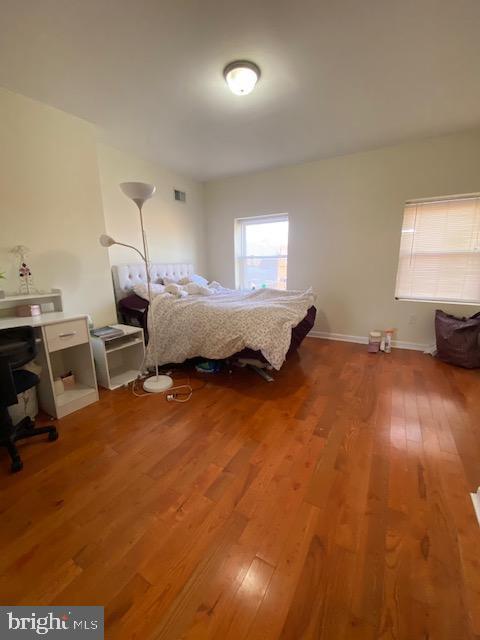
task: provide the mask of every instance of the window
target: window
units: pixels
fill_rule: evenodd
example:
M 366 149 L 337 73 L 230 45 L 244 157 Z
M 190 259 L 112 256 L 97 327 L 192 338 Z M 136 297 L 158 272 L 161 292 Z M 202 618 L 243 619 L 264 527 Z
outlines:
M 235 240 L 236 248 L 236 287 L 242 289 L 253 289 L 266 287 L 286 290 L 287 282 L 288 229 L 289 225 L 288 215 L 284 215 L 266 216 L 237 219 Z
M 402 299 L 447 302 L 480 303 L 480 194 L 479 195 L 453 196 L 447 198 L 407 202 L 404 213 L 396 287 L 396 299 Z

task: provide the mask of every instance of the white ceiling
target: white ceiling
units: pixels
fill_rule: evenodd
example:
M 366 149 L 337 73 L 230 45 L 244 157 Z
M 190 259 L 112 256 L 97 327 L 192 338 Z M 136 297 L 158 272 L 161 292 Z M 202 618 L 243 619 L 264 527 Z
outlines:
M 480 124 L 480 0 L 242 0 L 0 0 L 0 85 L 92 121 L 99 127 L 103 140 L 202 179 L 206 179 L 367 149 L 419 137 L 473 127 Z M 239 97 L 230 93 L 221 74 L 225 64 L 236 58 L 251 59 L 261 67 L 262 77 L 253 94 Z

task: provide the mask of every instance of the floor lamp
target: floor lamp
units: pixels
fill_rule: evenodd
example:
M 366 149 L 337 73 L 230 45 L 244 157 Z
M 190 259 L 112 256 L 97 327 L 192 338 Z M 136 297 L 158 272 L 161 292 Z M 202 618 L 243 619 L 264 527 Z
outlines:
M 149 330 L 149 335 L 152 342 L 155 365 L 155 375 L 144 380 L 143 387 L 146 392 L 153 393 L 159 393 L 168 389 L 173 385 L 173 381 L 171 377 L 166 375 L 160 375 L 158 371 L 158 364 L 156 336 L 154 315 L 152 311 L 151 278 L 150 261 L 149 257 L 147 237 L 144 227 L 142 209 L 144 202 L 149 199 L 155 194 L 156 188 L 154 185 L 138 182 L 125 182 L 120 184 L 121 191 L 137 205 L 139 213 L 143 245 L 143 253 L 135 247 L 126 243 L 118 242 L 111 237 L 104 234 L 100 236 L 99 240 L 101 245 L 105 247 L 109 247 L 115 245 L 125 246 L 134 250 L 140 255 L 145 264 L 148 296 L 149 301 L 147 323 Z

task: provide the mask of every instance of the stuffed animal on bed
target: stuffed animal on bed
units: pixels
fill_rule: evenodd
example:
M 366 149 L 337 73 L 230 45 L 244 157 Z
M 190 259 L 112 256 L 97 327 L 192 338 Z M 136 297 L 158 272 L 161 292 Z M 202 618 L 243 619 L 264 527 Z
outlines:
M 187 277 L 181 279 L 177 281 L 167 277 L 163 278 L 164 284 L 155 283 L 151 283 L 151 287 L 152 299 L 158 295 L 167 293 L 178 298 L 183 298 L 189 295 L 193 295 L 210 296 L 217 292 L 222 288 L 220 284 L 214 281 L 208 285 L 207 279 L 197 276 L 198 280 Z M 148 290 L 146 284 L 138 284 L 133 287 L 134 293 L 148 301 Z
M 211 295 L 215 292 L 207 286 L 202 285 L 194 282 L 189 283 L 184 285 L 183 288 L 189 295 L 202 295 L 207 296 Z
M 149 300 L 148 293 L 148 289 L 147 284 L 138 284 L 133 287 L 133 291 L 139 296 L 144 299 L 148 301 Z M 165 285 L 156 283 L 151 283 L 150 287 L 151 291 L 152 299 L 161 294 L 165 293 Z
M 175 296 L 176 297 L 180 298 L 187 297 L 188 293 L 183 286 L 180 285 L 175 283 L 170 283 L 165 286 L 165 292 Z

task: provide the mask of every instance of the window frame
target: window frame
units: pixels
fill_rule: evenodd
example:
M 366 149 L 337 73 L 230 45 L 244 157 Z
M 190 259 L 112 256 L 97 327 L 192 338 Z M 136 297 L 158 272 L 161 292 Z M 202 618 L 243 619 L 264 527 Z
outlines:
M 243 270 L 240 265 L 241 261 L 249 258 L 260 259 L 264 258 L 277 259 L 286 259 L 287 265 L 286 289 L 288 280 L 288 246 L 290 238 L 290 222 L 288 213 L 275 214 L 266 214 L 255 216 L 246 216 L 235 219 L 234 224 L 235 262 L 235 283 L 236 289 L 245 289 L 243 278 Z M 288 234 L 287 253 L 267 256 L 246 255 L 246 227 L 249 225 L 271 223 L 276 222 L 288 222 Z
M 401 256 L 401 248 L 403 229 L 405 217 L 405 211 L 407 206 L 451 202 L 457 202 L 463 200 L 476 200 L 480 199 L 480 192 L 475 193 L 457 194 L 433 197 L 410 199 L 405 201 L 403 207 L 403 212 L 402 223 L 400 231 L 400 242 L 397 260 L 397 266 L 395 282 L 395 292 L 394 297 L 395 301 L 406 302 L 415 302 L 469 306 L 480 306 L 480 297 L 478 301 L 449 298 L 435 297 L 419 297 L 397 296 L 397 292 L 399 284 L 399 280 Z M 458 253 L 454 251 L 437 251 L 436 253 L 443 256 Z M 414 255 L 428 255 L 427 253 L 419 251 L 411 254 Z M 478 253 L 474 250 L 469 252 L 460 252 L 471 254 Z M 415 233 L 415 229 L 412 229 L 413 233 Z

